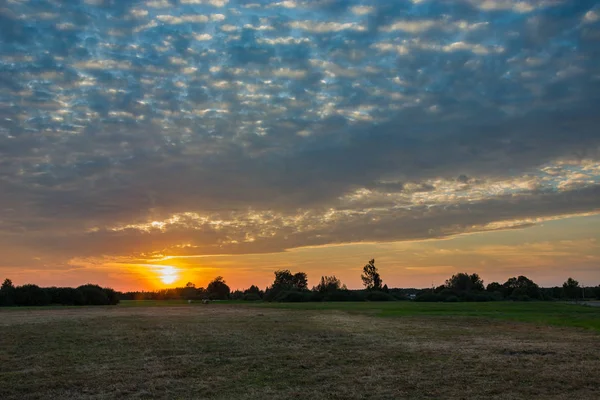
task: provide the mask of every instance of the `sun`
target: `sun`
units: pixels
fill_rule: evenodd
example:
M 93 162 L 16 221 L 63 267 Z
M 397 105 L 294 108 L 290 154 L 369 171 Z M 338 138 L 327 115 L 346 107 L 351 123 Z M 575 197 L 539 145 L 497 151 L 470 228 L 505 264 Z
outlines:
M 171 284 L 178 280 L 179 276 L 179 270 L 172 266 L 163 266 L 165 267 L 161 267 L 159 274 L 160 274 L 160 280 L 165 284 Z

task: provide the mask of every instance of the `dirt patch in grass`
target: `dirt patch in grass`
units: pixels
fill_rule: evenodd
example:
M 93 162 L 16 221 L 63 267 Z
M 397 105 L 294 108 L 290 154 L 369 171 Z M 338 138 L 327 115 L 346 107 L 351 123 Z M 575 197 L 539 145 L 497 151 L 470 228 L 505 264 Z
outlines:
M 566 399 L 600 398 L 596 375 L 600 368 L 600 336 L 594 332 L 567 328 L 557 328 L 478 318 L 421 317 L 385 318 L 333 310 L 294 310 L 254 308 L 239 306 L 90 308 L 80 309 L 23 310 L 0 313 L 0 399 L 45 399 L 51 397 L 77 399 L 147 398 L 182 399 L 212 398 L 217 399 L 272 399 L 309 398 L 314 399 L 469 398 L 523 399 L 528 398 Z

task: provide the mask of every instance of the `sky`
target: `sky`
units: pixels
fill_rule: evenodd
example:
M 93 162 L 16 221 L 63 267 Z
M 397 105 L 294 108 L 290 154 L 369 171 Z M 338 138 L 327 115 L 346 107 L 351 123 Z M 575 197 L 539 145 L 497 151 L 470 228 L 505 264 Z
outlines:
M 269 285 L 277 268 L 308 272 L 310 286 L 323 275 L 335 275 L 353 289 L 361 286 L 360 271 L 372 257 L 389 287 L 431 287 L 457 272 L 478 272 L 486 283 L 524 274 L 545 286 L 562 284 L 570 275 L 585 285 L 600 285 L 600 0 L 412 0 L 408 1 L 294 0 L 275 1 L 211 0 L 5 0 L 0 2 L 0 274 L 19 284 L 70 286 L 91 282 L 121 290 L 154 289 L 194 282 L 200 287 L 219 274 L 234 288 Z

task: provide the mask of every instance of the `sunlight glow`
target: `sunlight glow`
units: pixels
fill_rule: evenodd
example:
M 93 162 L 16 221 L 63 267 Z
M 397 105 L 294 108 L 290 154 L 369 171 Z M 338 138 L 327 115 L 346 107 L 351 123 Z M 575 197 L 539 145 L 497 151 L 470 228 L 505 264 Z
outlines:
M 179 270 L 172 266 L 165 266 L 160 269 L 160 280 L 165 284 L 171 284 L 178 280 L 179 276 Z

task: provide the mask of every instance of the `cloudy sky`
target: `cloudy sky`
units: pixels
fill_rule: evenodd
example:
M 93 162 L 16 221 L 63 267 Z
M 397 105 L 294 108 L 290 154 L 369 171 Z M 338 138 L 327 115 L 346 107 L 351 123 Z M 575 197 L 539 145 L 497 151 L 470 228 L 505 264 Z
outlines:
M 219 273 L 234 287 L 268 283 L 277 268 L 307 271 L 312 285 L 323 274 L 335 274 L 351 287 L 360 287 L 360 268 L 373 257 L 389 286 L 430 286 L 459 271 L 479 272 L 487 282 L 524 274 L 546 285 L 561 284 L 569 275 L 587 284 L 600 284 L 600 0 L 451 0 L 373 1 L 327 0 L 3 0 L 0 9 L 0 278 L 9 277 L 18 284 L 71 285 L 92 282 L 124 289 L 154 288 L 194 281 L 200 286 Z

